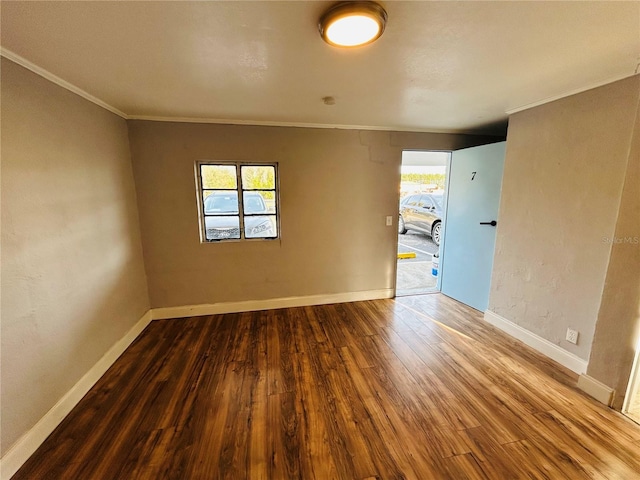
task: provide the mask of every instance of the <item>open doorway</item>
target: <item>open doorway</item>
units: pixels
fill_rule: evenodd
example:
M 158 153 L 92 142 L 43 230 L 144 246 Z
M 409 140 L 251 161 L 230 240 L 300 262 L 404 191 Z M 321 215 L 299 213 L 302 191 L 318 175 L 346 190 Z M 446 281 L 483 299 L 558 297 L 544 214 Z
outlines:
M 416 295 L 436 292 L 440 290 L 439 277 L 440 246 L 443 240 L 447 173 L 450 163 L 451 153 L 432 151 L 404 151 L 402 157 L 398 230 L 398 258 L 396 282 L 396 296 Z

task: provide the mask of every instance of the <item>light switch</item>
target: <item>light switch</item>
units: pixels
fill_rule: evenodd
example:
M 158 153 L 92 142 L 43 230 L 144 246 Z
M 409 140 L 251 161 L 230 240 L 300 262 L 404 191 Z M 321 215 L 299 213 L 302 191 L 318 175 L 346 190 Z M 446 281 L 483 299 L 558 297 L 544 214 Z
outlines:
M 392 226 L 393 222 L 393 217 L 389 215 L 390 216 L 386 216 L 386 226 Z

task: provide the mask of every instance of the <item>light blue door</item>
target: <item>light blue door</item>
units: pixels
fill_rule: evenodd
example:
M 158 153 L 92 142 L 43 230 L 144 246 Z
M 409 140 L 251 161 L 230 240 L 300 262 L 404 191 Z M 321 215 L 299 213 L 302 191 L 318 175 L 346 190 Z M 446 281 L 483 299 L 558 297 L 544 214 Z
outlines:
M 504 142 L 456 151 L 452 153 L 450 170 L 445 222 L 445 230 L 441 257 L 441 292 L 446 295 L 481 311 L 487 309 L 494 253 L 496 229 L 490 222 L 499 221 L 498 214 L 506 142 Z

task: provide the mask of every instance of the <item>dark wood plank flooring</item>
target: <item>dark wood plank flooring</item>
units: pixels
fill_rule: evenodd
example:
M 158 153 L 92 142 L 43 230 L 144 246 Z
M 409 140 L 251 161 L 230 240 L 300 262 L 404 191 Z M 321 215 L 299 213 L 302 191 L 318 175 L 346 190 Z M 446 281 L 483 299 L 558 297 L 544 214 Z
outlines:
M 158 321 L 154 320 L 14 477 L 14 479 L 490 479 L 640 479 L 640 427 L 623 416 L 591 400 L 575 388 L 575 375 L 483 322 L 480 313 L 442 295 Z

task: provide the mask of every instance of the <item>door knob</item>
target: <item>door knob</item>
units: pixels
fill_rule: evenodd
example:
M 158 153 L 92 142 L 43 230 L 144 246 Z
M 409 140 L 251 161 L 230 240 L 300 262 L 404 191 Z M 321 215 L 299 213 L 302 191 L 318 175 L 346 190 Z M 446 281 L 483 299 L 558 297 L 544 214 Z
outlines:
M 495 226 L 497 225 L 497 221 L 493 220 L 489 222 L 480 222 L 480 225 L 486 225 Z

